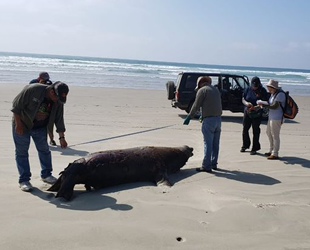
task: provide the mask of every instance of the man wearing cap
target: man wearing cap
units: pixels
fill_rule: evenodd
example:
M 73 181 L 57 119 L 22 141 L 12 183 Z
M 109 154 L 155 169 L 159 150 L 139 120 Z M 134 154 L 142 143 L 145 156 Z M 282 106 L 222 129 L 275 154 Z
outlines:
M 52 83 L 52 82 L 48 73 L 46 72 L 41 72 L 39 75 L 39 77 L 30 81 L 29 84 L 38 83 L 44 84 L 47 85 L 51 85 Z M 52 126 L 49 131 L 48 129 L 48 133 L 50 140 L 50 145 L 55 146 L 57 145 L 54 139 L 53 128 Z
M 30 84 L 36 83 L 40 83 L 48 85 L 50 85 L 53 83 L 50 81 L 50 77 L 48 73 L 46 72 L 41 72 L 38 77 L 39 78 L 34 79 L 30 81 Z
M 202 131 L 204 142 L 204 158 L 202 163 L 202 167 L 195 169 L 199 172 L 203 171 L 205 172 L 212 173 L 212 169 L 216 170 L 218 162 L 219 148 L 221 129 L 221 118 L 222 112 L 221 95 L 218 89 L 211 85 L 212 79 L 208 76 L 202 76 L 197 79 L 197 86 L 195 90 L 197 90 L 196 98 L 194 103 L 188 115 L 184 121 L 183 125 L 188 125 L 190 121 L 195 115 L 200 108 L 202 109 Z
M 271 79 L 266 85 L 267 89 L 271 94 L 268 102 L 269 112 L 269 117 L 267 125 L 267 129 L 266 132 L 269 139 L 270 145 L 269 152 L 265 153 L 268 160 L 279 160 L 280 138 L 280 132 L 283 121 L 283 111 L 281 107 L 284 107 L 286 99 L 285 93 L 281 89 L 277 81 Z M 258 102 L 259 105 L 264 105 L 260 102 Z
M 60 137 L 60 144 L 64 149 L 67 145 L 64 135 L 65 129 L 63 114 L 63 105 L 66 101 L 66 97 L 69 91 L 68 86 L 64 83 L 60 82 L 56 82 L 49 86 L 41 84 L 32 84 L 25 86 L 23 90 L 17 95 L 13 101 L 13 105 L 11 110 L 13 113 L 12 129 L 15 146 L 15 159 L 19 174 L 19 184 L 22 191 L 32 191 L 32 186 L 30 182 L 31 175 L 28 154 L 30 143 L 30 138 L 32 138 L 38 152 L 41 168 L 41 180 L 52 185 L 57 179 L 52 176 L 52 168 L 51 153 L 47 141 L 47 128 L 51 127 L 55 124 Z
M 250 147 L 251 143 L 249 134 L 249 130 L 252 126 L 253 133 L 253 137 L 252 146 L 250 154 L 255 155 L 257 151 L 261 149 L 259 140 L 260 134 L 260 126 L 262 118 L 262 110 L 260 106 L 255 103 L 259 100 L 268 101 L 268 94 L 266 90 L 262 85 L 258 76 L 254 76 L 251 81 L 251 87 L 244 90 L 242 101 L 245 107 L 244 112 L 243 122 L 242 141 L 243 143 L 240 152 L 244 152 Z

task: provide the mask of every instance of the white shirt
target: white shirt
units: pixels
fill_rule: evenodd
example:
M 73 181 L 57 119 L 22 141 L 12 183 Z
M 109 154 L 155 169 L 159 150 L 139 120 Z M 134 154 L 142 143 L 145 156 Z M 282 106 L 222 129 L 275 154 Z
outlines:
M 284 108 L 286 99 L 286 96 L 284 92 L 278 90 L 278 91 L 270 96 L 269 100 L 269 104 L 273 104 L 275 101 L 280 102 L 281 106 L 280 105 L 275 109 L 269 109 L 269 119 L 274 120 L 282 120 L 283 116 L 283 109 L 281 108 Z

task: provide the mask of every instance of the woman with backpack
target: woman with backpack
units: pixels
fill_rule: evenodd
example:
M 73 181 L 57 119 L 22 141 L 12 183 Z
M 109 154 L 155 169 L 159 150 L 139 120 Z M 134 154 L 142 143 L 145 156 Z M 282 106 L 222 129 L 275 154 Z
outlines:
M 253 139 L 252 148 L 250 154 L 255 155 L 257 151 L 261 149 L 259 141 L 260 133 L 260 126 L 262 118 L 262 111 L 261 107 L 256 104 L 257 100 L 261 100 L 268 101 L 268 94 L 266 90 L 262 85 L 259 77 L 256 76 L 251 79 L 251 87 L 246 89 L 243 94 L 242 101 L 245 107 L 244 111 L 243 124 L 242 138 L 243 142 L 240 152 L 245 152 L 249 147 L 250 149 L 251 142 L 249 134 L 249 130 L 252 126 L 253 134 Z
M 266 132 L 269 139 L 270 145 L 269 152 L 265 153 L 268 160 L 279 160 L 280 138 L 280 132 L 283 121 L 283 108 L 281 108 L 285 106 L 286 97 L 284 93 L 279 86 L 277 81 L 271 79 L 266 85 L 267 88 L 271 95 L 268 102 L 269 104 L 269 117 L 267 125 L 267 129 Z M 257 104 L 262 105 L 262 103 L 260 102 Z

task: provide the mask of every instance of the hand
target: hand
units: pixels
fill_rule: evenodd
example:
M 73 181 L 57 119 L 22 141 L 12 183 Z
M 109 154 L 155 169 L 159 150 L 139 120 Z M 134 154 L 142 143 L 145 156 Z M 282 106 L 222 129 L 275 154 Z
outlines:
M 66 138 L 62 138 L 58 141 L 60 141 L 61 148 L 67 148 L 67 143 L 65 139 Z
M 16 133 L 20 135 L 23 135 L 24 130 L 23 132 L 23 126 L 22 125 L 20 126 L 16 124 L 15 129 Z
M 184 125 L 188 125 L 191 119 L 191 117 L 189 116 L 187 116 L 184 121 L 183 124 Z
M 252 103 L 248 102 L 247 106 L 248 108 L 252 108 L 253 107 Z

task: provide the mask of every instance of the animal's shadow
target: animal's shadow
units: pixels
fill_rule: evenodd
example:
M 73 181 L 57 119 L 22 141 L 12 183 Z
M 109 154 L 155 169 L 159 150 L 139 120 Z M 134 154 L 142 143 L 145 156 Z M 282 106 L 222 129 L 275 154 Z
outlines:
M 67 201 L 62 198 L 55 198 L 55 193 L 48 193 L 41 190 L 42 189 L 34 188 L 31 194 L 36 196 L 54 205 L 59 208 L 83 211 L 93 211 L 100 210 L 108 208 L 119 211 L 125 211 L 133 209 L 133 207 L 129 205 L 125 204 L 117 204 L 117 199 L 107 196 L 107 194 L 112 193 L 116 193 L 121 191 L 133 189 L 150 186 L 155 186 L 155 184 L 151 182 L 133 182 L 104 188 L 97 190 L 88 191 L 80 189 L 80 190 L 74 189 L 74 195 L 71 201 Z M 173 174 L 169 176 L 169 180 L 172 185 L 195 174 L 195 172 L 190 169 L 181 170 L 177 173 Z
M 102 210 L 108 208 L 119 211 L 127 211 L 133 209 L 133 207 L 127 204 L 117 204 L 117 199 L 102 194 L 102 190 L 98 190 L 99 192 L 96 191 L 90 192 L 79 190 L 75 190 L 73 199 L 71 201 L 67 201 L 62 198 L 55 198 L 55 194 L 45 192 L 38 188 L 34 187 L 31 194 L 38 197 L 43 200 L 47 201 L 51 204 L 55 205 L 58 208 L 74 210 L 85 211 L 95 211 Z M 83 199 L 80 198 L 83 196 Z
M 234 171 L 221 169 L 217 169 L 217 170 L 213 172 L 215 176 L 219 177 L 223 177 L 229 179 L 246 183 L 256 184 L 263 185 L 273 185 L 281 183 L 280 181 L 271 177 L 261 174 L 255 173 L 251 173 L 240 171 Z
M 61 155 L 63 155 L 78 156 L 82 157 L 87 155 L 90 153 L 87 151 L 73 149 L 69 147 L 68 147 L 64 149 L 57 145 L 58 146 L 51 146 L 50 149 L 52 151 L 57 151 L 61 153 Z
M 298 157 L 280 157 L 280 160 L 286 164 L 293 165 L 301 165 L 301 166 L 306 168 L 310 168 L 310 160 Z

